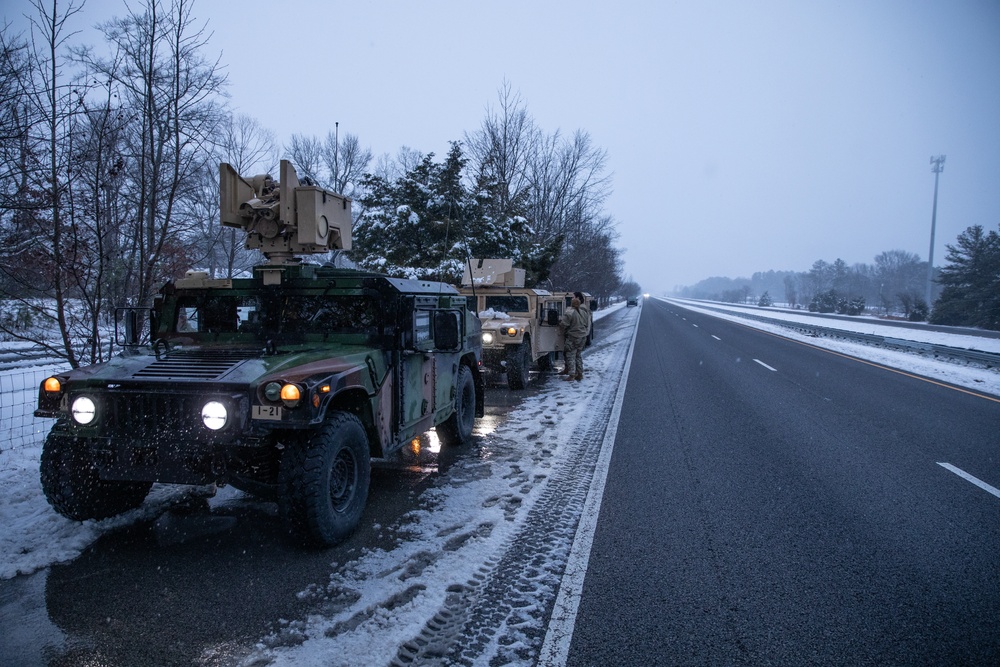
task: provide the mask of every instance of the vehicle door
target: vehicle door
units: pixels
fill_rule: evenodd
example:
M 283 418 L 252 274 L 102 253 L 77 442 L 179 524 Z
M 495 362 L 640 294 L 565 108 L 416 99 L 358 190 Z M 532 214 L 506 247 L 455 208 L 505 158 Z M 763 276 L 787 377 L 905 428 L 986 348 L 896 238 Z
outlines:
M 536 358 L 546 353 L 554 351 L 562 351 L 564 347 L 564 333 L 559 324 L 565 309 L 565 304 L 560 297 L 553 295 L 539 296 L 537 300 L 536 321 L 538 325 L 536 335 L 533 341 L 534 351 Z

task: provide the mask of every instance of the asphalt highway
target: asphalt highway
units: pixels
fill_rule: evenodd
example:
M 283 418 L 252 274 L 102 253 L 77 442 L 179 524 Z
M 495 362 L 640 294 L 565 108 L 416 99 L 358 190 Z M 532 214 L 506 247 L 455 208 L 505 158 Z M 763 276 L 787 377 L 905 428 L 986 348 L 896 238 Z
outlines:
M 648 298 L 644 303 L 604 494 L 567 661 L 568 665 L 1000 665 L 1000 496 L 1000 401 L 806 345 Z

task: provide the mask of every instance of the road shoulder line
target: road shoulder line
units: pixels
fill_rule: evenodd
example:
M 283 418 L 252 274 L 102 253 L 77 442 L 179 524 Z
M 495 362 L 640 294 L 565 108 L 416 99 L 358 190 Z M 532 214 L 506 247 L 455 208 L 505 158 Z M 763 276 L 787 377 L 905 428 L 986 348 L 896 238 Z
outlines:
M 539 658 L 538 664 L 548 667 L 560 667 L 565 665 L 568 655 L 596 528 L 619 421 L 641 315 L 641 310 L 636 321 L 631 341 L 601 450 L 566 565 Z

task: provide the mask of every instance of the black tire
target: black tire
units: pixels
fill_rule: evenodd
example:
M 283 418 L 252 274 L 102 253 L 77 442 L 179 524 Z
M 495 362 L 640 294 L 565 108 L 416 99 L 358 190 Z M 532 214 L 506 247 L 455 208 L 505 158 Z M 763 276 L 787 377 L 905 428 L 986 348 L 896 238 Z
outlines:
M 441 443 L 446 446 L 457 446 L 468 442 L 471 438 L 474 425 L 476 406 L 476 390 L 472 372 L 468 366 L 462 365 L 459 370 L 457 379 L 454 409 L 452 415 L 439 425 L 436 430 Z
M 92 459 L 88 440 L 53 431 L 49 434 L 44 443 L 40 461 L 40 476 L 43 492 L 51 506 L 64 517 L 78 521 L 108 518 L 138 507 L 142 504 L 152 486 L 152 482 L 141 482 L 102 480 Z
M 537 361 L 538 369 L 542 372 L 547 372 L 552 370 L 554 363 L 554 352 L 550 352 L 540 357 Z
M 370 458 L 368 438 L 360 420 L 351 413 L 335 412 L 321 428 L 297 441 L 288 443 L 282 459 L 279 484 L 279 507 L 292 533 L 304 543 L 315 546 L 333 546 L 347 537 L 356 528 L 366 504 L 370 481 Z
M 519 346 L 508 346 L 506 358 L 506 371 L 509 390 L 522 390 L 527 386 L 529 378 L 529 369 L 530 341 L 526 338 Z

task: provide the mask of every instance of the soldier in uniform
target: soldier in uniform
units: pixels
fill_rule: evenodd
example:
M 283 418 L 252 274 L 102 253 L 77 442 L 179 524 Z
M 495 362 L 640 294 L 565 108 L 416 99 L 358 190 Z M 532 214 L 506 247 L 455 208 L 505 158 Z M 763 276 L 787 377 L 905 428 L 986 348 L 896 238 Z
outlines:
M 590 305 L 589 300 L 585 298 L 582 292 L 578 291 L 573 294 L 580 302 L 580 313 L 585 317 L 587 325 L 587 336 L 589 340 L 592 324 L 592 313 L 590 309 Z M 580 370 L 582 371 L 582 366 Z
M 589 320 L 581 311 L 581 301 L 574 297 L 569 308 L 567 308 L 560 322 L 565 334 L 564 353 L 565 357 L 564 380 L 583 380 L 582 351 L 585 345 L 589 327 Z

